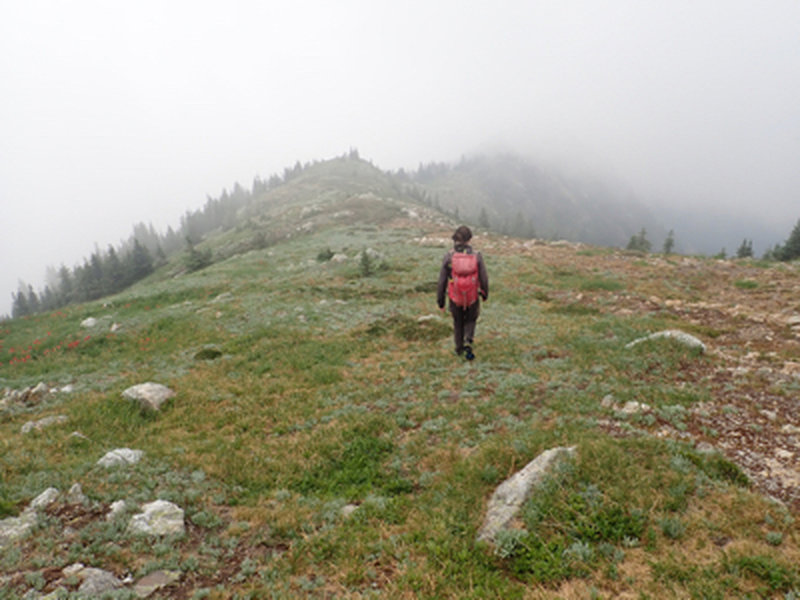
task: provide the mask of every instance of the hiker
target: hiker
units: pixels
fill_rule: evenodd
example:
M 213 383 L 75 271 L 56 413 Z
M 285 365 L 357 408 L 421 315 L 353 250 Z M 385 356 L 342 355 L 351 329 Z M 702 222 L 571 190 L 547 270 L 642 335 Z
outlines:
M 452 237 L 454 244 L 453 250 L 446 253 L 442 261 L 437 289 L 437 302 L 440 309 L 444 310 L 446 296 L 449 297 L 450 310 L 453 318 L 455 349 L 457 355 L 464 355 L 467 360 L 473 360 L 475 356 L 472 347 L 480 306 L 479 296 L 485 301 L 488 296 L 488 275 L 480 252 L 475 253 L 469 243 L 472 233 L 468 226 L 462 225 L 456 229 Z

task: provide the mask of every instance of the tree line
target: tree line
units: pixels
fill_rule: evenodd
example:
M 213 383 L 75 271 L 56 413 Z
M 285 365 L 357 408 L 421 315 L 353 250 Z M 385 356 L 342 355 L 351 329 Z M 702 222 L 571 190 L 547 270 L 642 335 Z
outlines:
M 70 269 L 63 264 L 56 270 L 48 266 L 47 282 L 43 289 L 35 290 L 32 285 L 21 282 L 17 291 L 12 293 L 12 317 L 15 318 L 53 310 L 70 304 L 94 300 L 117 293 L 148 276 L 172 256 L 183 252 L 187 253 L 187 269 L 192 270 L 209 263 L 208 256 L 196 250 L 195 245 L 213 230 L 228 230 L 237 225 L 239 209 L 286 180 L 277 175 L 266 181 L 256 177 L 250 191 L 236 183 L 231 191 L 223 190 L 219 198 L 208 197 L 202 208 L 192 211 L 187 210 L 181 217 L 177 231 L 170 226 L 164 233 L 158 233 L 151 224 L 136 224 L 130 237 L 116 247 L 110 244 L 104 252 L 98 248 L 80 264 Z M 296 168 L 287 170 L 284 177 L 289 178 L 297 174 Z
M 800 221 L 799 219 L 786 241 L 782 244 L 778 244 L 766 251 L 763 256 L 764 260 L 782 261 L 786 262 L 800 258 Z M 653 244 L 647 239 L 646 229 L 642 228 L 639 233 L 632 235 L 626 247 L 627 250 L 650 252 Z M 745 238 L 736 251 L 735 257 L 739 259 L 754 257 L 753 242 Z M 671 254 L 675 245 L 674 232 L 670 230 L 664 242 L 662 250 L 664 254 Z M 727 258 L 727 253 L 724 247 L 714 258 Z
M 116 247 L 111 245 L 104 251 L 97 248 L 83 263 L 70 269 L 62 264 L 58 270 L 48 267 L 47 283 L 44 288 L 37 291 L 30 285 L 21 281 L 17 292 L 12 292 L 12 317 L 15 318 L 53 310 L 70 304 L 94 300 L 117 293 L 148 276 L 157 268 L 167 263 L 169 257 L 184 252 L 184 267 L 191 272 L 207 266 L 212 262 L 211 250 L 198 250 L 196 245 L 213 231 L 226 231 L 240 225 L 244 208 L 253 205 L 265 194 L 299 176 L 319 161 L 302 164 L 298 161 L 294 166 L 285 168 L 282 174 L 274 174 L 266 180 L 256 176 L 249 191 L 237 182 L 230 191 L 223 189 L 219 198 L 208 197 L 202 208 L 193 211 L 187 210 L 181 217 L 177 231 L 170 226 L 164 233 L 158 233 L 151 224 L 137 223 L 129 238 Z M 357 149 L 351 149 L 342 157 L 350 160 L 360 160 Z M 261 233 L 256 236 L 256 243 L 266 244 L 266 237 Z

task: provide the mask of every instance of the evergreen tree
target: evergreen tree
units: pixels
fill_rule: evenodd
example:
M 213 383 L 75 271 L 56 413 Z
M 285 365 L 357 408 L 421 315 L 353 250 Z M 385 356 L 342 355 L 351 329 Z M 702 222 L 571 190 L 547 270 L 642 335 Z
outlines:
M 360 262 L 360 270 L 362 277 L 368 277 L 372 275 L 374 269 L 372 260 L 369 255 L 369 254 L 365 248 L 361 253 Z
M 117 253 L 113 246 L 109 245 L 107 255 L 104 266 L 104 289 L 106 294 L 112 294 L 122 290 L 125 282 L 124 269 Z
M 798 220 L 789 237 L 781 248 L 778 258 L 783 261 L 788 261 L 800 258 L 800 220 Z
M 30 313 L 26 295 L 23 284 L 21 284 L 17 294 L 12 293 L 12 317 L 17 318 L 25 316 Z
M 203 251 L 197 250 L 191 239 L 187 236 L 187 254 L 184 260 L 189 273 L 200 270 L 208 266 L 212 263 L 212 254 L 210 248 Z
M 674 241 L 674 231 L 670 230 L 664 242 L 663 247 L 663 253 L 667 255 L 671 254 L 673 251 L 675 242 Z
M 482 207 L 480 213 L 478 221 L 479 226 L 485 229 L 490 229 L 490 223 L 488 215 L 485 207 Z
M 736 257 L 740 259 L 753 257 L 753 251 L 752 240 L 743 239 L 743 241 L 737 250 Z
M 628 250 L 632 250 L 646 252 L 650 252 L 651 248 L 651 243 L 646 237 L 646 231 L 643 227 L 638 234 L 631 237 L 627 247 Z
M 73 279 L 72 275 L 67 267 L 62 264 L 58 271 L 59 279 L 59 283 L 57 291 L 58 301 L 58 305 L 62 306 L 71 302 L 74 298 Z
M 153 260 L 151 255 L 147 248 L 140 243 L 138 239 L 134 239 L 134 245 L 132 250 L 126 257 L 126 286 L 146 277 L 153 272 Z
M 36 314 L 41 310 L 39 298 L 34 290 L 32 285 L 28 285 L 28 306 L 29 314 Z

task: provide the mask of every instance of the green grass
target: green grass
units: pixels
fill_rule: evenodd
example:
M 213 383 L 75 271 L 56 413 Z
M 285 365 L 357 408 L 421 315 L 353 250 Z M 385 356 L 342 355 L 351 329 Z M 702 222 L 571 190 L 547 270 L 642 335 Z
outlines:
M 625 343 L 659 329 L 693 326 L 660 313 L 619 315 L 603 299 L 614 293 L 641 294 L 634 280 L 580 265 L 548 265 L 534 256 L 485 248 L 493 289 L 478 324 L 473 364 L 453 356 L 450 317 L 437 312 L 434 283 L 444 249 L 411 242 L 426 232 L 385 226 L 400 210 L 360 196 L 338 205 L 321 190 L 313 218 L 324 224 L 311 235 L 277 236 L 268 244 L 174 279 L 170 264 L 148 281 L 111 299 L 0 325 L 0 387 L 73 384 L 74 392 L 53 394 L 39 405 L 6 407 L 0 414 L 0 518 L 15 513 L 49 485 L 65 490 L 78 481 L 89 498 L 87 507 L 69 509 L 79 525 L 75 540 L 61 544 L 65 515 L 49 514 L 32 536 L 2 554 L 0 574 L 25 573 L 6 595 L 14 598 L 41 584 L 45 566 L 63 567 L 76 562 L 140 576 L 158 568 L 180 569 L 192 593 L 214 597 L 346 597 L 505 598 L 628 595 L 656 597 L 737 597 L 792 593 L 797 587 L 798 525 L 781 519 L 769 503 L 750 491 L 746 475 L 726 458 L 648 435 L 667 423 L 680 432 L 688 427 L 693 407 L 714 397 L 708 380 L 700 376 L 717 360 L 663 340 L 626 349 Z M 576 445 L 576 456 L 525 504 L 517 531 L 504 532 L 496 549 L 475 543 L 488 498 L 500 482 L 545 450 L 558 445 Z M 127 534 L 123 521 L 104 521 L 109 503 L 125 498 L 130 518 L 138 505 L 158 498 L 174 501 L 186 510 L 187 536 L 169 540 L 143 540 Z M 157 414 L 143 412 L 120 395 L 126 387 L 149 380 L 169 385 L 177 394 Z M 136 466 L 107 470 L 95 464 L 104 453 L 119 446 L 145 450 L 145 459 Z M 599 404 L 609 394 L 620 404 L 632 399 L 652 407 L 649 415 L 623 417 Z M 254 234 L 246 228 L 207 242 L 216 254 L 231 251 Z M 69 422 L 22 436 L 23 423 L 52 414 L 66 414 Z M 277 229 L 294 232 L 289 199 L 268 208 Z M 372 246 L 386 258 L 367 278 L 360 273 L 359 253 Z M 628 436 L 606 434 L 604 421 L 613 421 Z M 359 217 L 333 217 L 339 210 L 366 209 Z M 80 322 L 91 315 L 100 321 L 96 329 L 84 330 Z M 715 546 L 713 539 L 730 537 L 733 550 Z M 338 252 L 350 257 L 342 264 L 326 260 Z M 607 253 L 583 252 L 583 259 L 603 259 Z M 347 517 L 341 510 L 348 504 L 358 508 Z

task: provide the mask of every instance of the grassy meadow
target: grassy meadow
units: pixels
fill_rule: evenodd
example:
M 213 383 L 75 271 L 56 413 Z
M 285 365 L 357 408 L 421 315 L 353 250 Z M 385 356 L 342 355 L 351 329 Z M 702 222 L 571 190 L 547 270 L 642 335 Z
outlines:
M 713 367 L 719 359 L 666 340 L 624 348 L 628 342 L 662 329 L 684 329 L 709 343 L 719 331 L 697 327 L 666 310 L 618 311 L 619 298 L 632 305 L 651 296 L 696 300 L 708 292 L 702 273 L 663 279 L 647 257 L 612 254 L 639 275 L 627 277 L 602 265 L 612 251 L 528 245 L 500 237 L 477 235 L 473 245 L 485 253 L 492 289 L 478 322 L 474 363 L 464 362 L 453 354 L 450 319 L 435 306 L 435 282 L 451 225 L 406 218 L 399 204 L 362 198 L 355 209 L 314 213 L 320 226 L 298 232 L 286 211 L 280 236 L 265 247 L 238 254 L 230 250 L 252 233 L 245 228 L 204 242 L 223 258 L 202 271 L 183 274 L 175 261 L 117 297 L 0 324 L 0 388 L 21 389 L 41 382 L 73 391 L 53 393 L 35 407 L 11 404 L 0 410 L 0 517 L 15 515 L 48 486 L 64 491 L 78 481 L 90 502 L 49 510 L 30 535 L 0 553 L 0 599 L 54 591 L 54 570 L 79 562 L 136 579 L 160 568 L 180 571 L 181 580 L 151 597 L 212 598 L 795 598 L 800 594 L 800 541 L 795 513 L 757 492 L 741 468 L 720 454 L 701 452 L 687 433 L 690 410 L 714 399 Z M 546 449 L 574 445 L 576 452 L 525 505 L 515 529 L 505 532 L 496 547 L 475 543 L 489 497 L 496 486 Z M 186 510 L 186 535 L 145 540 L 126 531 L 126 520 L 105 521 L 109 504 L 124 498 L 131 516 L 141 504 L 162 498 Z M 177 393 L 158 413 L 145 413 L 120 395 L 125 388 L 148 380 L 165 384 Z M 107 451 L 122 447 L 144 450 L 144 460 L 133 466 L 108 470 L 95 464 Z M 67 415 L 67 422 L 22 435 L 23 424 L 52 415 Z M 617 407 L 633 401 L 650 405 L 651 412 L 626 414 Z M 740 293 L 756 293 L 752 285 L 737 284 Z M 98 320 L 93 328 L 80 327 L 88 316 Z M 677 435 L 655 435 L 666 425 Z M 126 588 L 112 596 L 132 597 Z

